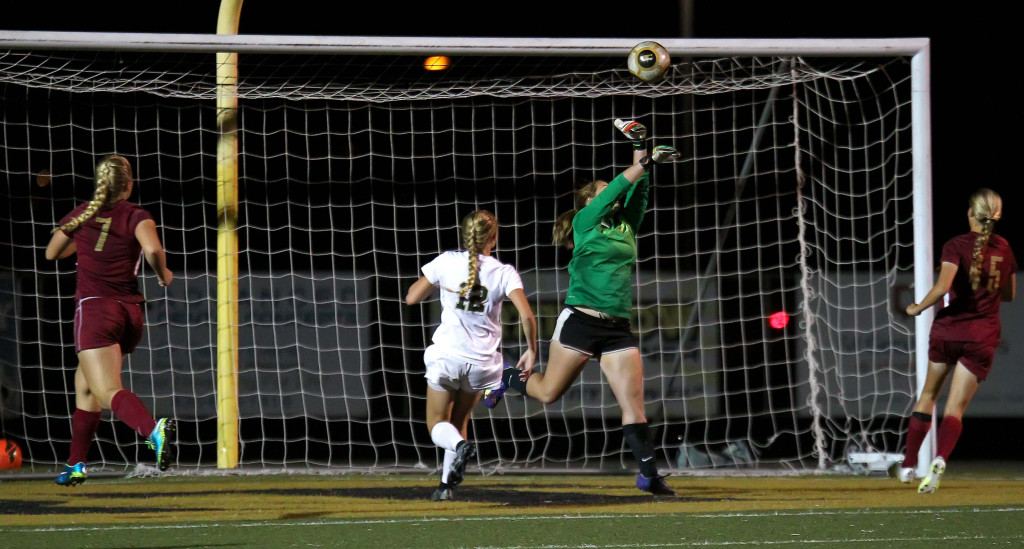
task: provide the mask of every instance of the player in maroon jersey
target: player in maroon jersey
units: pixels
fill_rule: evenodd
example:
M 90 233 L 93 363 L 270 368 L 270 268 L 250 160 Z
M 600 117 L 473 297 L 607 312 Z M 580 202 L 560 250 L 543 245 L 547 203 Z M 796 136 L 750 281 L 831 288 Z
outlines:
M 110 409 L 116 417 L 144 437 L 155 452 L 158 468 L 166 471 L 173 456 L 169 439 L 174 429 L 173 421 L 168 419 L 155 420 L 137 395 L 123 388 L 120 376 L 123 356 L 132 352 L 141 339 L 144 326 L 143 297 L 138 287 L 137 277 L 143 256 L 155 271 L 160 285 L 168 286 L 173 278 L 152 216 L 138 205 L 127 201 L 133 189 L 132 167 L 124 157 L 110 154 L 97 165 L 93 199 L 77 207 L 62 219 L 53 234 L 45 253 L 46 258 L 52 260 L 65 258 L 77 253 L 76 310 L 74 320 L 74 339 L 79 362 L 75 375 L 76 409 L 72 416 L 72 437 L 70 455 L 64 470 L 55 480 L 58 485 L 71 486 L 84 482 L 87 477 L 85 462 L 99 423 L 102 409 Z
M 929 365 L 925 383 L 909 423 L 905 458 L 898 473 L 900 481 L 906 483 L 913 479 L 919 449 L 931 426 L 933 409 L 938 394 L 951 372 L 952 379 L 942 420 L 938 428 L 936 456 L 930 465 L 930 472 L 918 486 L 918 493 L 930 493 L 937 490 L 948 459 L 962 431 L 962 416 L 979 386 L 989 373 L 1000 338 L 1001 323 L 999 318 L 1000 302 L 1014 300 L 1016 263 L 1014 255 L 1006 239 L 992 232 L 994 223 L 1001 218 L 1002 204 L 1000 196 L 990 189 L 980 189 L 970 197 L 968 219 L 971 231 L 951 239 L 943 245 L 940 271 L 934 286 L 922 300 L 907 307 L 907 314 L 915 316 L 937 303 L 948 293 L 948 302 L 936 315 L 931 328 L 929 344 Z

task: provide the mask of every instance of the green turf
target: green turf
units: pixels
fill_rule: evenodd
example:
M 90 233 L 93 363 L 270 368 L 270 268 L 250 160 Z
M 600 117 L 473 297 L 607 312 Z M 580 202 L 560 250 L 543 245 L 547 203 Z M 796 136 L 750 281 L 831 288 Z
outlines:
M 94 525 L 0 528 L 0 547 L 82 547 L 538 547 L 725 547 L 748 546 L 794 547 L 881 547 L 921 548 L 945 545 L 958 547 L 1019 546 L 1024 543 L 1024 508 L 990 507 L 955 507 L 936 509 L 900 509 L 793 511 L 677 514 L 524 516 L 506 517 L 464 517 L 454 513 L 416 518 L 317 519 L 264 522 L 240 522 Z
M 767 477 L 673 475 L 670 483 L 679 497 L 653 497 L 635 490 L 632 475 L 474 475 L 461 486 L 454 502 L 432 502 L 428 499 L 437 479 L 429 475 L 173 475 L 151 478 L 98 477 L 71 489 L 56 486 L 51 479 L 0 478 L 0 548 L 146 547 L 346 547 L 369 548 L 414 547 L 523 547 L 551 549 L 585 547 L 861 547 L 876 548 L 1024 546 L 1024 481 L 1015 468 L 1008 474 L 989 469 L 972 472 L 963 468 L 948 474 L 937 494 L 919 495 L 914 484 L 904 485 L 883 477 L 826 475 Z

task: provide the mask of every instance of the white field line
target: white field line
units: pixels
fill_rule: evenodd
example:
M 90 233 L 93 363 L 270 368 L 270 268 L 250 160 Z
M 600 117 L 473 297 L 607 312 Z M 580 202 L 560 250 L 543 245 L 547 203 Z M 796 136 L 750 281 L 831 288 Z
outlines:
M 89 526 L 11 528 L 0 527 L 0 532 L 23 533 L 169 530 L 195 530 L 230 527 L 234 528 L 273 527 L 277 528 L 385 524 L 420 524 L 446 522 L 507 521 L 554 521 L 629 518 L 653 518 L 673 515 L 661 514 L 624 514 L 488 517 L 434 517 L 414 518 L 299 521 L 269 521 L 229 523 L 169 524 Z M 706 519 L 805 516 L 903 515 L 981 513 L 1023 512 L 1024 507 L 991 508 L 974 508 L 887 510 L 841 510 L 713 513 L 694 514 L 678 513 L 681 517 Z M 964 537 L 934 539 L 1009 539 L 1001 538 Z M 630 547 L 618 545 L 582 545 L 581 547 Z M 721 545 L 743 545 L 749 542 L 722 542 Z M 822 539 L 821 543 L 839 541 Z M 789 540 L 784 543 L 794 543 L 798 540 Z M 885 538 L 897 541 L 901 538 Z M 808 539 L 800 543 L 810 543 Z M 699 542 L 704 545 L 712 542 Z M 913 540 L 926 538 L 907 538 Z M 1024 535 L 1011 538 L 1017 539 Z M 564 546 L 549 546 L 553 548 Z M 769 543 L 763 541 L 755 543 Z

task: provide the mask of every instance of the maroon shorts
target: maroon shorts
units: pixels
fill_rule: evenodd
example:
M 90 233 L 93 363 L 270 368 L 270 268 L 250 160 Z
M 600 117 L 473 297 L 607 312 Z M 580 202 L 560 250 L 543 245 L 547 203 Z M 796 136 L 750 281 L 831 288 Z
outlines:
M 112 298 L 90 297 L 79 301 L 74 320 L 76 353 L 86 350 L 107 347 L 116 344 L 120 345 L 122 354 L 130 354 L 141 340 L 144 327 L 144 314 L 140 303 L 125 303 Z
M 962 364 L 981 381 L 986 378 L 993 364 L 996 347 L 987 343 L 946 341 L 931 339 L 929 343 L 929 349 L 928 353 L 929 361 L 953 366 L 958 362 Z

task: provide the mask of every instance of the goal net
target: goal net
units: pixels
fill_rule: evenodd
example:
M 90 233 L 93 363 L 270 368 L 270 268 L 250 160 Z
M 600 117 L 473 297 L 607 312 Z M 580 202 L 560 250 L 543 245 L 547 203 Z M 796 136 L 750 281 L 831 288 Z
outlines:
M 917 57 L 928 41 L 772 41 L 662 40 L 674 59 L 665 80 L 652 86 L 628 73 L 625 60 L 634 40 L 385 39 L 173 36 L 5 33 L 1 51 L 0 226 L 11 238 L 0 240 L 0 432 L 23 445 L 26 467 L 47 472 L 67 457 L 74 400 L 74 259 L 46 261 L 42 255 L 51 230 L 64 214 L 91 196 L 94 164 L 105 153 L 128 156 L 138 179 L 132 199 L 154 214 L 176 281 L 165 290 L 143 269 L 147 327 L 142 343 L 123 363 L 123 381 L 157 416 L 177 419 L 180 471 L 217 463 L 217 275 L 218 247 L 216 51 L 238 51 L 238 401 L 239 466 L 254 468 L 336 468 L 340 470 L 436 470 L 442 457 L 425 428 L 424 350 L 440 318 L 437 299 L 407 307 L 403 296 L 423 265 L 442 251 L 459 248 L 458 223 L 471 209 L 491 209 L 501 225 L 495 256 L 517 267 L 539 322 L 541 371 L 566 288 L 569 254 L 550 243 L 553 220 L 571 207 L 574 182 L 614 177 L 630 163 L 631 147 L 611 123 L 616 118 L 639 120 L 648 126 L 651 144 L 672 144 L 684 154 L 679 162 L 654 167 L 649 208 L 639 231 L 633 322 L 643 358 L 646 407 L 662 469 L 761 467 L 815 470 L 849 465 L 851 452 L 898 452 L 915 394 L 916 347 L 921 330 L 900 313 L 913 298 L 915 255 L 930 261 L 927 158 L 920 104 L 928 98 Z M 480 452 L 470 468 L 488 472 L 523 469 L 634 470 L 621 436 L 620 410 L 593 362 L 559 402 L 545 406 L 511 393 L 496 410 L 477 409 L 468 429 Z M 94 468 L 121 469 L 153 460 L 137 435 L 106 413 L 89 458 Z M 513 306 L 504 307 L 504 354 L 514 363 L 525 346 Z M 429 55 L 448 55 L 447 71 L 423 70 Z

